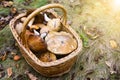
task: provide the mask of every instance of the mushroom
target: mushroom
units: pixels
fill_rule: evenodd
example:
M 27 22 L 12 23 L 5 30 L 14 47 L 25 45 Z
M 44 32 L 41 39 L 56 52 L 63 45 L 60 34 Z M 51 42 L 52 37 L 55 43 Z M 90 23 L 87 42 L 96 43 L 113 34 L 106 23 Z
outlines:
M 40 60 L 44 62 L 48 62 L 55 61 L 57 59 L 55 54 L 54 54 L 50 52 L 45 52 L 47 53 L 42 53 L 39 58 Z
M 47 47 L 46 43 L 45 42 L 39 35 L 35 35 L 35 33 L 33 33 L 28 30 L 26 30 L 26 36 L 27 38 L 28 46 L 31 50 L 35 52 L 39 52 L 46 51 Z M 35 30 L 34 29 L 34 31 L 35 31 Z
M 57 19 L 53 19 L 49 21 L 48 21 L 47 25 L 50 29 L 50 31 L 59 31 L 61 28 L 61 23 L 59 18 L 55 18 Z
M 33 18 L 29 21 L 28 26 L 31 27 L 35 19 L 36 18 Z
M 49 32 L 49 28 L 46 26 L 45 26 L 41 28 L 40 33 L 40 34 L 44 33 L 48 33 Z
M 20 23 L 16 24 L 15 30 L 16 30 L 19 35 L 23 30 L 23 25 L 20 21 Z
M 22 17 L 21 20 L 23 23 L 25 21 L 27 17 Z
M 45 13 L 44 16 L 45 21 L 47 21 L 47 22 L 51 20 Z
M 50 19 L 45 13 L 44 16 L 45 21 L 47 21 L 47 26 L 48 26 L 50 31 L 59 31 L 61 27 L 61 22 L 59 18 L 56 18 Z
M 37 30 L 45 26 L 44 24 L 38 23 L 40 24 L 35 24 L 30 26 L 30 30 L 33 31 L 33 29 Z
M 39 29 L 39 26 L 37 25 L 31 25 L 30 27 L 30 31 L 33 31 Z
M 40 32 L 40 36 L 41 38 L 45 38 L 47 35 L 49 31 L 49 28 L 46 26 L 45 26 L 41 28 Z
M 70 33 L 65 32 L 61 31 L 63 32 L 48 32 L 50 33 L 46 36 L 45 40 L 47 44 L 47 49 L 51 52 L 55 54 L 62 55 L 68 54 L 77 48 L 77 42 Z
M 32 31 L 34 31 L 34 35 L 39 36 L 41 34 L 35 30 Z

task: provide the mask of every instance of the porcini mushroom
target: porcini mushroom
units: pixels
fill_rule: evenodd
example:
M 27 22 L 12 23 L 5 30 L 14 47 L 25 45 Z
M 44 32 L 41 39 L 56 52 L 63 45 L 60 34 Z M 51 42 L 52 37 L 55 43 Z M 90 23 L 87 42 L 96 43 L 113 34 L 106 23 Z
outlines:
M 39 35 L 35 35 L 35 33 L 33 33 L 28 30 L 26 30 L 26 34 L 28 45 L 28 46 L 32 51 L 37 52 L 41 52 L 46 50 L 47 48 L 47 46 L 45 42 Z
M 48 20 L 47 26 L 49 27 L 50 31 L 59 31 L 61 28 L 61 23 L 59 18 L 55 18 L 57 19 L 53 19 L 49 21 Z
M 45 21 L 47 21 L 47 26 L 48 26 L 50 31 L 59 31 L 61 27 L 61 22 L 59 18 L 56 18 L 50 19 L 45 13 L 44 16 Z
M 70 33 L 64 32 L 51 32 L 46 36 L 45 40 L 47 44 L 47 49 L 51 52 L 55 54 L 61 55 L 68 54 L 77 48 L 77 42 Z
M 45 38 L 47 35 L 49 31 L 49 28 L 46 26 L 45 26 L 41 28 L 40 32 L 40 36 L 41 38 Z
M 55 61 L 57 59 L 55 54 L 54 54 L 50 52 L 45 52 L 47 53 L 42 53 L 39 58 L 40 60 L 44 62 L 48 62 Z

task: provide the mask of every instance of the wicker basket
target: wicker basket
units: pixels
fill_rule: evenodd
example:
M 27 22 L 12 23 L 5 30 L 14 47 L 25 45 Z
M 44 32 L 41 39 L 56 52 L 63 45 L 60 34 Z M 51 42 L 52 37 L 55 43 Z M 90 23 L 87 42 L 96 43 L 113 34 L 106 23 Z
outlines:
M 67 21 L 66 15 L 66 11 L 62 5 L 58 4 L 49 4 L 44 6 L 43 6 L 33 11 L 32 13 L 28 14 L 24 13 L 20 14 L 14 18 L 10 21 L 10 28 L 13 35 L 18 44 L 18 45 L 23 56 L 29 65 L 33 68 L 38 72 L 43 75 L 49 77 L 60 76 L 69 71 L 75 62 L 77 58 L 78 55 L 82 49 L 82 42 L 80 38 L 76 32 L 70 27 L 67 25 L 66 24 L 66 19 Z M 26 38 L 25 34 L 26 30 L 26 26 L 31 19 L 35 16 L 41 12 L 45 12 L 46 10 L 46 13 L 49 8 L 50 9 L 52 8 L 60 8 L 63 12 L 62 21 L 63 29 L 73 35 L 77 42 L 77 48 L 72 52 L 68 55 L 64 57 L 51 62 L 43 62 L 39 60 L 36 56 L 27 46 Z M 25 16 L 28 18 L 24 21 L 23 25 L 24 29 L 21 35 L 21 38 L 18 34 L 15 29 L 15 27 L 20 18 L 24 17 Z M 48 12 L 54 16 L 57 16 L 53 13 L 55 12 L 48 11 Z

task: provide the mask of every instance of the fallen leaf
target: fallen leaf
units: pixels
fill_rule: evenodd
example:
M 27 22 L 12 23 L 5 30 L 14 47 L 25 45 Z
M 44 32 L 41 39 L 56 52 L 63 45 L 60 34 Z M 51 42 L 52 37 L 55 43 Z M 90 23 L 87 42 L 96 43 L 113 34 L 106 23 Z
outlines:
M 6 51 L 2 57 L 2 61 L 4 61 L 6 58 L 7 57 L 6 53 Z
M 15 52 L 11 52 L 11 55 L 16 55 L 16 53 Z
M 118 47 L 118 46 L 115 40 L 111 40 L 109 41 L 111 48 L 113 48 L 114 49 Z
M 95 39 L 101 36 L 101 31 L 99 31 L 96 27 L 88 28 L 85 26 L 83 28 L 84 32 L 88 35 L 89 38 L 94 39 Z
M 105 61 L 106 65 L 109 67 L 113 66 L 112 65 L 112 62 L 110 61 Z
M 38 78 L 32 74 L 30 73 L 28 72 L 30 71 L 26 71 L 25 74 L 27 74 L 30 80 L 38 80 Z
M 11 67 L 7 69 L 8 78 L 13 74 L 12 69 Z

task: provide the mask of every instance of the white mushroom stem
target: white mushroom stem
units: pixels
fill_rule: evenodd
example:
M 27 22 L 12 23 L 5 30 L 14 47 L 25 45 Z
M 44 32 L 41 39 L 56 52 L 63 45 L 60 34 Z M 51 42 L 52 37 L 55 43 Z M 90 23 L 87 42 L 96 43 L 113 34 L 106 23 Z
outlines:
M 28 26 L 31 27 L 35 19 L 36 18 L 33 18 L 29 21 Z
M 22 31 L 23 29 L 23 24 L 22 23 L 18 23 L 15 28 L 19 35 Z
M 33 30 L 35 35 L 40 35 L 39 32 L 38 32 L 35 30 Z
M 26 17 L 22 17 L 21 20 L 23 23 L 26 19 Z
M 40 35 L 40 36 L 42 39 L 46 37 L 47 35 L 47 33 L 45 32 Z
M 47 21 L 51 20 L 45 13 L 44 16 L 45 21 L 49 22 Z

